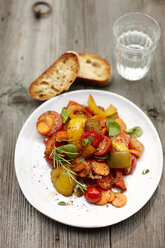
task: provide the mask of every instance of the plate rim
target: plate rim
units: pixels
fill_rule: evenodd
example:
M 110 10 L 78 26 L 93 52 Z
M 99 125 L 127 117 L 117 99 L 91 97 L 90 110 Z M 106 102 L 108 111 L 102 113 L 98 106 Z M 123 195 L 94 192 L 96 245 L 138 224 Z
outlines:
M 113 225 L 121 222 L 129 218 L 135 214 L 144 207 L 151 198 L 156 190 L 160 182 L 163 170 L 163 150 L 161 140 L 158 132 L 154 125 L 150 119 L 143 111 L 140 107 L 139 107 L 133 102 L 127 98 L 119 94 L 112 92 L 102 90 L 92 89 L 85 89 L 81 90 L 77 90 L 66 92 L 50 99 L 40 104 L 28 117 L 24 123 L 18 135 L 16 142 L 14 156 L 14 165 L 16 177 L 20 188 L 24 196 L 29 203 L 38 211 L 51 219 L 63 224 L 70 226 L 82 228 L 99 228 Z M 36 112 L 45 105 L 56 100 L 58 100 L 58 98 L 65 97 L 65 95 L 69 95 L 78 94 L 81 93 L 89 94 L 96 93 L 103 94 L 112 95 L 125 101 L 130 104 L 139 111 L 140 111 L 143 116 L 149 122 L 153 129 L 154 130 L 159 142 L 160 151 L 161 157 L 160 159 L 161 163 L 159 173 L 153 190 L 148 196 L 144 203 L 140 205 L 136 211 L 132 212 L 125 218 L 125 217 L 120 219 L 120 221 L 116 221 L 111 224 L 96 225 L 92 226 L 84 225 L 77 225 L 60 220 L 58 218 L 56 219 L 49 214 L 39 209 L 35 206 L 36 204 L 31 201 L 28 197 L 20 181 L 21 181 L 19 177 L 18 178 L 18 173 L 16 164 L 17 150 L 19 140 L 21 136 L 29 121 Z

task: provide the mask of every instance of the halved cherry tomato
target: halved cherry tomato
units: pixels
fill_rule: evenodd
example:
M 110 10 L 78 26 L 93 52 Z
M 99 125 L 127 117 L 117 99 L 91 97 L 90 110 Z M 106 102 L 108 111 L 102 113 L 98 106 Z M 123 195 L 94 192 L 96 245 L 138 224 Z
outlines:
M 116 169 L 115 172 L 116 172 L 116 176 L 113 180 L 113 184 L 117 187 L 120 188 L 120 189 L 125 191 L 127 189 L 125 183 L 123 179 L 123 174 L 121 170 L 120 169 Z
M 61 115 L 54 111 L 48 111 L 44 113 L 38 118 L 37 125 L 37 129 L 40 134 L 45 136 L 48 137 L 52 136 L 58 130 L 60 130 L 63 124 L 62 125 L 62 120 Z
M 48 153 L 45 157 L 46 162 L 52 166 L 53 166 L 53 160 Z
M 133 173 L 135 169 L 137 164 L 137 160 L 135 156 L 136 155 L 131 154 L 131 167 L 129 168 L 124 169 L 124 173 L 125 175 L 129 175 Z
M 102 141 L 100 142 L 96 152 L 95 153 L 96 156 L 102 156 L 106 154 L 107 154 L 110 149 L 111 145 L 111 143 L 110 139 L 106 136 L 102 136 Z
M 86 200 L 91 203 L 95 203 L 101 199 L 101 194 L 102 196 L 101 190 L 93 186 L 91 186 L 87 187 L 87 190 L 86 190 L 84 195 Z
M 130 138 L 129 147 L 132 149 L 134 149 L 140 152 L 141 154 L 144 150 L 144 147 L 142 143 L 138 140 L 136 140 L 138 139 L 132 136 Z
M 81 137 L 81 144 L 84 138 L 85 139 L 86 139 L 90 137 L 91 135 L 92 137 L 91 145 L 95 148 L 97 148 L 100 142 L 102 137 L 101 136 L 99 133 L 93 130 L 89 130 L 89 131 L 84 132 L 82 136 Z
M 129 152 L 134 155 L 138 158 L 143 154 L 137 150 L 133 149 L 134 150 L 130 149 L 129 148 Z
M 124 144 L 128 147 L 130 140 L 130 136 L 123 131 L 122 130 L 118 136 L 116 136 L 116 141 L 117 141 Z
M 102 179 L 97 179 L 96 182 L 99 188 L 100 187 L 102 189 L 106 190 L 111 189 L 112 189 L 113 185 L 113 179 L 111 175 L 110 174 L 106 176 L 102 176 Z

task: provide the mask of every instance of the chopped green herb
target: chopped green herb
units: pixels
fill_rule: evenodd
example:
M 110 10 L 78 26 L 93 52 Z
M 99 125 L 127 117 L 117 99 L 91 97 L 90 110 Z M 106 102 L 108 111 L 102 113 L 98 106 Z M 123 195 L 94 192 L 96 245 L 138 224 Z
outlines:
M 127 131 L 125 132 L 131 136 L 138 138 L 139 137 L 143 134 L 143 130 L 138 126 L 134 127 L 130 129 L 126 130 Z
M 121 190 L 120 193 L 123 193 L 124 191 L 125 190 Z
M 106 122 L 106 124 L 108 131 L 109 136 L 116 136 L 120 133 L 121 129 L 120 125 L 115 121 L 111 119 L 108 119 Z
M 81 197 L 83 194 L 83 193 L 80 187 L 78 185 L 74 190 L 74 192 L 77 197 Z
M 144 169 L 142 172 L 143 176 L 144 175 L 148 173 L 149 173 L 149 169 Z
M 78 186 L 75 188 L 75 193 L 76 191 L 79 195 L 80 194 L 83 192 L 81 190 Z
M 92 140 L 92 136 L 90 136 L 87 138 L 82 140 L 82 144 L 85 148 L 88 144 L 91 144 Z
M 80 157 L 79 156 L 78 161 L 82 162 L 86 160 L 82 157 Z
M 58 205 L 62 206 L 66 206 L 67 204 L 67 203 L 63 201 L 59 201 L 61 202 L 58 202 Z
M 61 114 L 63 124 L 64 123 L 66 123 L 67 119 L 68 121 L 69 111 L 65 108 L 63 108 Z
M 93 175 L 91 170 L 90 169 L 88 176 L 89 178 L 94 179 L 95 179 Z

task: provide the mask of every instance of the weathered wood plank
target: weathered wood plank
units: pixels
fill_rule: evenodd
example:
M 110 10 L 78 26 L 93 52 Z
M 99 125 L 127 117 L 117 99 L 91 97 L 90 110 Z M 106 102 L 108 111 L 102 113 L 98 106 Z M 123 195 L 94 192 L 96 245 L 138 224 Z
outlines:
M 115 248 L 144 247 L 163 248 L 165 241 L 165 216 L 164 212 L 165 196 L 164 189 L 165 185 L 164 174 L 157 190 L 149 202 L 137 214 L 122 222 L 113 226 L 94 230 L 74 228 L 56 222 L 42 215 L 30 205 L 22 194 L 15 176 L 14 167 L 14 152 L 17 136 L 24 122 L 32 111 L 41 104 L 31 99 L 28 93 L 29 84 L 55 60 L 59 55 L 67 50 L 74 50 L 80 52 L 90 52 L 106 58 L 113 65 L 114 78 L 111 84 L 101 89 L 118 93 L 133 101 L 147 113 L 147 109 L 155 107 L 160 113 L 157 118 L 150 117 L 157 129 L 161 138 L 164 149 L 165 147 L 165 75 L 164 71 L 165 65 L 165 51 L 164 42 L 165 30 L 164 21 L 165 1 L 127 0 L 105 0 L 101 1 L 95 0 L 68 0 L 47 1 L 53 6 L 53 12 L 48 16 L 38 20 L 34 18 L 31 8 L 34 1 L 9 0 L 0 2 L 0 117 L 0 197 L 0 247 L 26 247 L 58 247 L 62 248 L 69 247 L 110 247 Z M 162 35 L 154 56 L 150 72 L 143 80 L 135 83 L 124 80 L 116 73 L 112 37 L 112 25 L 118 17 L 130 11 L 140 11 L 151 15 L 156 18 L 161 25 Z M 70 90 L 89 88 L 97 88 L 93 86 L 74 83 Z

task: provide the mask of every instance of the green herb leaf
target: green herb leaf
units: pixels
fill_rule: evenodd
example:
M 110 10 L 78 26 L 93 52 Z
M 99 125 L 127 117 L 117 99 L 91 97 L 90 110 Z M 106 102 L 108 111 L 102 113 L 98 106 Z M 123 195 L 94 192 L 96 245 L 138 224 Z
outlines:
M 113 120 L 112 119 L 108 119 L 106 122 L 106 125 L 108 130 L 109 136 L 116 136 L 121 132 L 121 128 L 119 124 Z
M 78 161 L 82 162 L 86 160 L 82 157 L 80 157 L 79 156 Z
M 58 205 L 62 206 L 66 206 L 67 205 L 66 202 L 62 201 L 58 202 Z
M 59 150 L 68 156 L 68 157 L 73 159 L 73 158 L 77 157 L 78 154 L 76 146 L 72 144 L 68 144 L 61 146 L 56 149 Z
M 120 193 L 123 193 L 124 191 L 125 190 L 121 190 Z
M 77 186 L 74 190 L 74 195 L 78 197 L 79 197 L 83 196 L 83 192 L 79 186 Z
M 144 175 L 148 173 L 149 173 L 149 169 L 144 169 L 142 172 L 143 176 Z
M 126 130 L 127 131 L 125 132 L 131 136 L 138 138 L 139 137 L 143 134 L 143 130 L 138 126 L 134 127 L 130 129 Z
M 91 144 L 92 140 L 92 136 L 90 136 L 87 138 L 82 140 L 82 144 L 85 148 L 88 144 Z
M 66 123 L 67 119 L 68 121 L 69 111 L 65 108 L 63 108 L 61 114 L 63 124 L 64 123 Z

